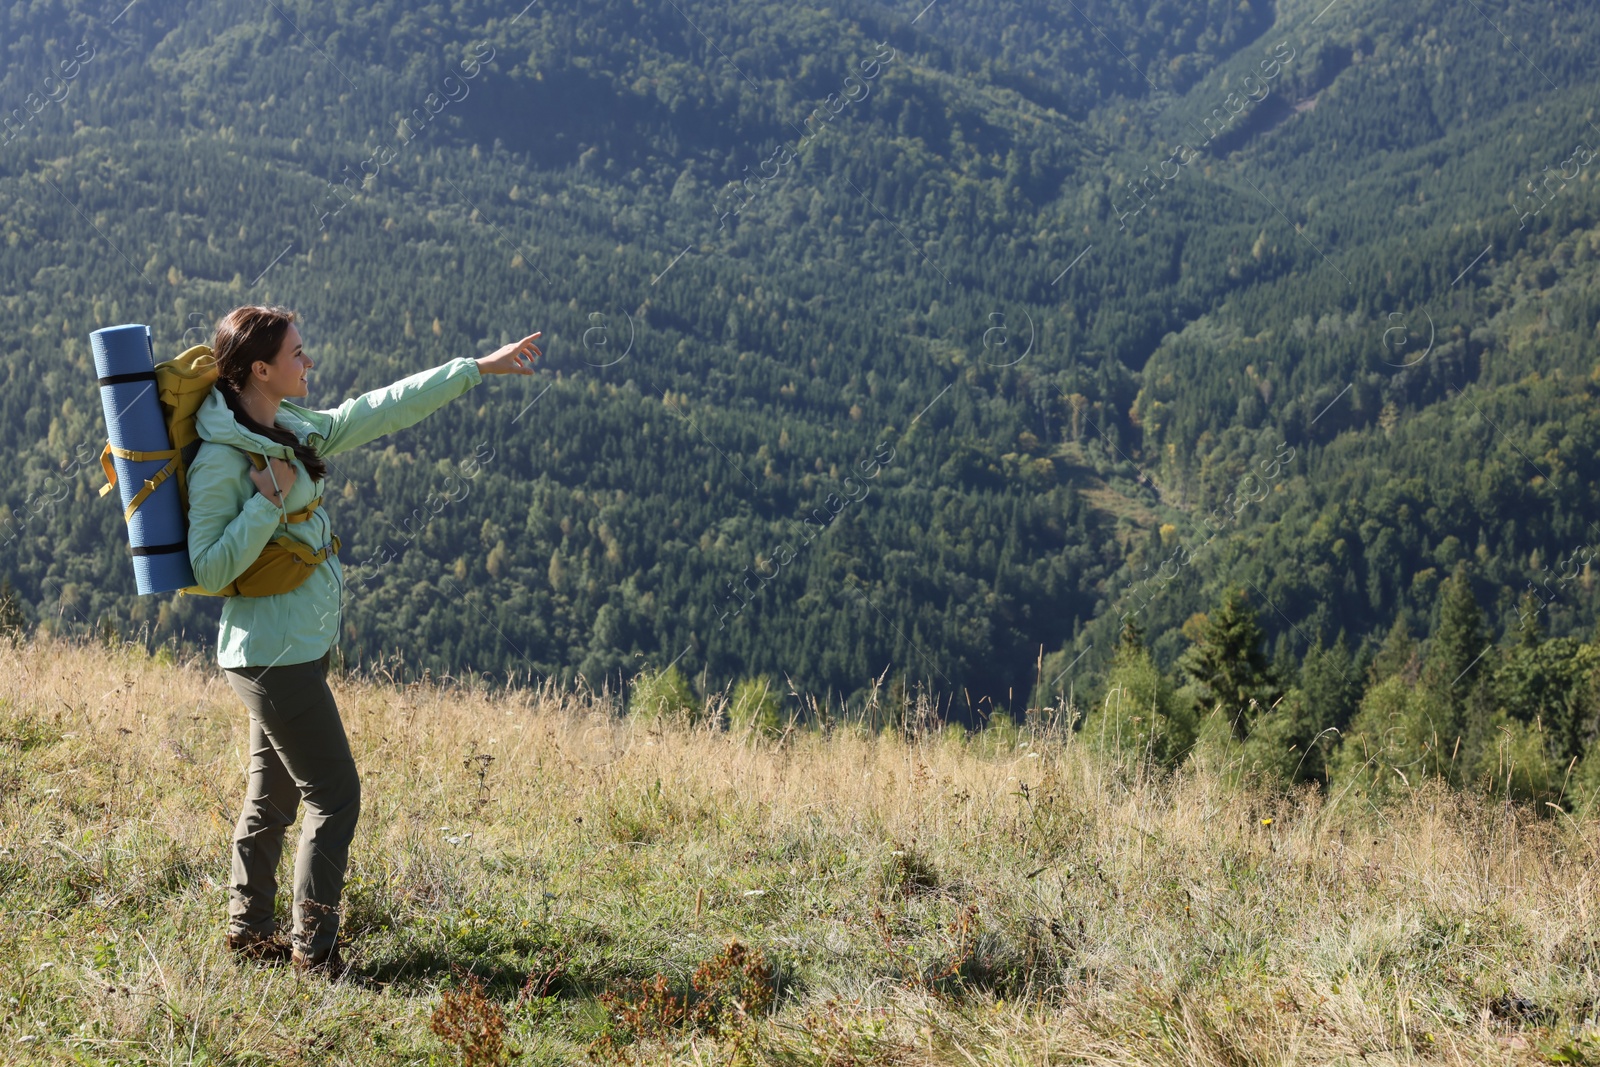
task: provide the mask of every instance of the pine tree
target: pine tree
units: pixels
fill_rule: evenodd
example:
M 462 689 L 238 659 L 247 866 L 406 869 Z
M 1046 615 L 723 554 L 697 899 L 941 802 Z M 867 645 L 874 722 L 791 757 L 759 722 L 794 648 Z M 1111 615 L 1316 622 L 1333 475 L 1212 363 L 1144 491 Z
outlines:
M 1246 738 L 1255 715 L 1273 704 L 1282 691 L 1262 650 L 1263 634 L 1243 590 L 1233 586 L 1224 593 L 1222 602 L 1214 612 L 1196 617 L 1185 627 L 1194 643 L 1180 656 L 1179 665 L 1194 683 L 1203 702 L 1208 705 L 1221 704 L 1230 721 L 1236 739 Z
M 1145 649 L 1144 635 L 1145 631 L 1130 617 L 1124 623 L 1119 634 L 1119 641 L 1117 651 L 1120 655 L 1124 650 L 1131 651 L 1136 651 Z
M 1527 590 L 1520 599 L 1518 630 L 1520 648 L 1529 650 L 1536 649 L 1544 640 L 1547 632 L 1542 617 L 1543 601 L 1531 590 Z
M 1414 682 L 1421 663 L 1417 659 L 1417 644 L 1411 636 L 1403 614 L 1397 614 L 1392 625 L 1379 650 L 1368 668 L 1368 686 L 1374 685 L 1394 675 L 1402 674 Z
M 1483 617 L 1473 593 L 1466 564 L 1463 560 L 1439 589 L 1439 621 L 1430 640 L 1420 686 L 1435 696 L 1444 716 L 1432 724 L 1435 770 L 1460 785 L 1465 769 L 1478 764 L 1478 752 L 1494 742 L 1490 729 L 1491 701 L 1488 682 L 1499 665 L 1483 632 Z
M 1476 670 L 1489 647 L 1483 635 L 1482 613 L 1473 594 L 1465 562 L 1458 564 L 1452 576 L 1439 586 L 1440 606 L 1439 621 L 1430 641 L 1423 676 L 1423 683 L 1453 694 L 1452 701 L 1459 701 L 1472 685 L 1466 677 L 1471 670 L 1481 678 L 1486 672 Z
M 1302 666 L 1299 683 L 1279 708 L 1285 722 L 1284 733 L 1294 760 L 1287 776 L 1295 781 L 1326 780 L 1326 756 L 1336 745 L 1338 737 L 1355 715 L 1362 693 L 1361 680 L 1342 631 L 1331 648 L 1324 649 L 1320 641 L 1308 654 Z

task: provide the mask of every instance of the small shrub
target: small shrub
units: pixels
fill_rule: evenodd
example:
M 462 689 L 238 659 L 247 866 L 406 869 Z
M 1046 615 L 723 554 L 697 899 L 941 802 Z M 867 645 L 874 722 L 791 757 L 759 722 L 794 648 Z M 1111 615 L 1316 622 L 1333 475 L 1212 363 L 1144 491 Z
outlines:
M 641 721 L 648 722 L 662 719 L 695 722 L 700 717 L 700 708 L 687 681 L 676 666 L 670 666 L 664 671 L 641 675 L 635 685 L 629 704 L 629 714 Z
M 1114 654 L 1104 690 L 1098 700 L 1089 703 L 1079 736 L 1093 748 L 1107 754 L 1124 767 L 1143 764 L 1170 765 L 1178 761 L 1194 742 L 1195 727 L 1188 694 L 1176 693 L 1171 681 L 1157 666 L 1150 652 L 1145 648 L 1137 626 L 1128 625 Z
M 506 1023 L 500 1006 L 485 996 L 481 980 L 470 975 L 465 985 L 458 990 L 444 992 L 440 1004 L 431 1017 L 430 1030 L 458 1052 L 464 1067 L 490 1067 L 507 1063 L 513 1052 L 506 1044 L 504 1038 Z
M 692 994 L 676 994 L 663 974 L 658 973 L 648 980 L 629 980 L 601 994 L 598 999 L 615 1026 L 588 1047 L 589 1059 L 602 1063 L 635 1062 L 633 1046 L 641 1042 L 663 1040 L 687 1028 L 715 1035 L 725 1043 L 725 1051 L 734 1058 L 754 1042 L 756 1021 L 770 1008 L 775 996 L 774 972 L 761 951 L 750 949 L 731 938 L 721 953 L 699 964 L 691 978 Z
M 769 676 L 763 675 L 742 681 L 734 689 L 728 709 L 730 730 L 737 732 L 751 731 L 767 736 L 776 735 L 780 729 L 781 705 L 772 680 Z
M 620 991 L 607 990 L 599 995 L 600 1003 L 627 1034 L 638 1041 L 661 1037 L 676 1030 L 688 1016 L 686 998 L 673 993 L 665 976 L 658 972 L 650 980 L 629 980 L 623 983 Z
M 775 993 L 773 970 L 759 950 L 751 950 L 731 938 L 722 952 L 700 964 L 690 981 L 700 998 L 693 1011 L 693 1018 L 698 1026 L 720 1032 L 742 1031 L 771 1006 Z

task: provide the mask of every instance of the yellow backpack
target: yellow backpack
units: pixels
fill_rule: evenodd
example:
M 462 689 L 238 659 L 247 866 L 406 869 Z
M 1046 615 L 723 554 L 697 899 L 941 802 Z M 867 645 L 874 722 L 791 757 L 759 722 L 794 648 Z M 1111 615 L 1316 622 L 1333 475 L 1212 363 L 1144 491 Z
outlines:
M 123 513 L 126 523 L 152 492 L 169 477 L 176 477 L 181 510 L 187 515 L 188 503 L 187 471 L 202 443 L 195 429 L 196 414 L 219 375 L 209 345 L 195 345 L 174 358 L 154 365 L 158 399 L 172 448 L 158 451 L 133 451 L 106 444 L 100 458 L 108 483 L 99 490 L 102 497 L 114 489 L 117 478 L 112 455 L 136 462 L 166 459 L 166 464 L 139 489 Z M 215 596 L 267 596 L 288 592 L 302 584 L 327 557 L 330 547 L 316 550 L 285 534 L 266 544 L 260 556 L 226 588 L 214 591 L 195 585 L 183 588 L 181 594 Z M 322 501 L 320 495 L 301 509 L 286 514 L 284 522 L 296 523 L 308 520 Z M 266 457 L 260 453 L 245 451 L 257 471 L 266 467 Z M 341 543 L 337 535 L 331 537 L 331 551 L 337 553 Z

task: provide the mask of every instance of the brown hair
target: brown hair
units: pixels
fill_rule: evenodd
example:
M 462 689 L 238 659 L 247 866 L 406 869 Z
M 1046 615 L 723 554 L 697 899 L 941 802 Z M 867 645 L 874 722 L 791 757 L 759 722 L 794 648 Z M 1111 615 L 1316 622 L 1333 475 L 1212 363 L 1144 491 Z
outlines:
M 211 348 L 218 368 L 217 384 L 228 406 L 241 426 L 268 439 L 290 446 L 314 482 L 325 478 L 327 465 L 310 446 L 301 442 L 290 430 L 277 425 L 265 426 L 251 416 L 240 402 L 239 395 L 249 382 L 254 363 L 258 361 L 272 363 L 278 354 L 289 325 L 295 320 L 295 313 L 284 307 L 247 305 L 235 308 L 218 321 Z

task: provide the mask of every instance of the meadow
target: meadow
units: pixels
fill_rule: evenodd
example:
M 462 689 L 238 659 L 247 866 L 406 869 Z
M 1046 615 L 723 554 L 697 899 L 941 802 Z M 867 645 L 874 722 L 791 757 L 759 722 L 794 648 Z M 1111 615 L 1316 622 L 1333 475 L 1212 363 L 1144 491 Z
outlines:
M 477 677 L 418 682 L 331 677 L 363 778 L 363 809 L 344 902 L 346 974 L 335 980 L 233 959 L 223 945 L 229 844 L 244 785 L 245 712 L 213 663 L 40 633 L 0 647 L 0 1044 L 6 1064 L 997 1064 L 1600 1063 L 1600 821 L 1593 812 L 1525 809 L 1421 783 L 1376 802 L 1353 791 L 1287 790 L 1204 759 L 1161 773 L 1137 757 L 1092 752 L 1070 728 L 1072 708 L 1047 708 L 974 734 L 929 723 L 926 708 L 899 709 L 893 726 L 727 730 L 715 701 L 700 723 L 632 720 L 612 694 L 534 686 L 492 689 Z

